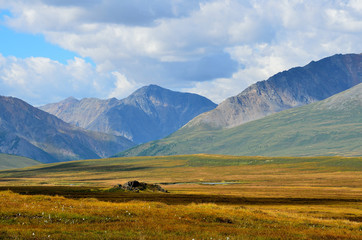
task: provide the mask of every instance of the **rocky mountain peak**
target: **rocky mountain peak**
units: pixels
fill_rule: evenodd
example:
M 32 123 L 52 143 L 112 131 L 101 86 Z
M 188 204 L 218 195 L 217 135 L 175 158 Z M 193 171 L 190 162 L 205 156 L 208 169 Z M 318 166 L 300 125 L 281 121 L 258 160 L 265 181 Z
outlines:
M 137 90 L 128 97 L 122 100 L 118 100 L 114 98 L 106 100 L 96 99 L 95 98 L 83 99 L 78 102 L 71 102 L 70 104 L 62 102 L 45 105 L 41 109 L 55 115 L 65 121 L 72 124 L 91 130 L 103 132 L 125 137 L 138 143 L 146 142 L 164 137 L 180 128 L 190 120 L 201 113 L 213 109 L 217 106 L 207 98 L 194 94 L 178 92 L 163 88 L 156 85 L 148 85 Z
M 71 96 L 67 98 L 62 101 L 63 102 L 79 102 L 79 100 L 72 96 Z

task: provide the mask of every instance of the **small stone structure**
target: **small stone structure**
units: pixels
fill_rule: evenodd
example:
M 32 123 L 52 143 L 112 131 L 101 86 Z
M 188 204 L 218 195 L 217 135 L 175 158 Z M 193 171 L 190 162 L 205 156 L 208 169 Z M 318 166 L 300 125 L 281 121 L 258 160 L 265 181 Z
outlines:
M 148 191 L 159 192 L 163 192 L 168 193 L 168 191 L 164 189 L 159 185 L 155 184 L 148 184 L 144 182 L 140 182 L 136 180 L 132 181 L 129 181 L 122 185 L 120 184 L 118 184 L 112 188 L 115 189 L 122 189 L 124 190 L 136 192 L 150 190 Z

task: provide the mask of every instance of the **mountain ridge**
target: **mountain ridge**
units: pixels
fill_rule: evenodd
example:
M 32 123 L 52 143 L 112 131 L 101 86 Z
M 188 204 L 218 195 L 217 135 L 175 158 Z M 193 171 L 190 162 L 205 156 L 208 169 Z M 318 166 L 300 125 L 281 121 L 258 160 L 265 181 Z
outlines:
M 43 162 L 51 162 L 104 157 L 114 154 L 119 150 L 123 150 L 134 145 L 133 143 L 123 138 L 100 133 L 91 132 L 71 125 L 46 112 L 32 106 L 24 101 L 17 98 L 0 96 L 0 152 L 4 153 L 17 155 L 31 158 Z
M 196 94 L 176 92 L 154 85 L 149 85 L 140 88 L 126 98 L 119 100 L 115 98 L 104 100 L 93 98 L 86 98 L 81 100 L 67 99 L 60 102 L 46 105 L 39 108 L 58 117 L 67 122 L 84 128 L 90 130 L 112 134 L 118 136 L 123 136 L 137 143 L 145 142 L 165 137 L 180 128 L 190 120 L 201 113 L 215 108 L 216 104 L 206 98 Z
M 263 118 L 246 123 L 232 128 L 220 129 L 209 129 L 202 126 L 185 127 L 166 138 L 134 147 L 115 156 L 148 156 L 171 155 L 204 153 L 213 154 L 245 155 L 252 156 L 258 155 L 265 156 L 312 156 L 331 155 L 354 156 L 362 156 L 362 102 L 362 83 L 347 90 L 321 101 L 307 105 L 282 111 Z
M 190 121 L 185 127 L 189 127 L 203 125 L 207 125 L 212 128 L 231 128 L 253 120 L 259 119 L 273 113 L 322 100 L 356 85 L 362 82 L 362 54 L 337 54 L 317 61 L 313 61 L 303 67 L 295 67 L 288 70 L 276 74 L 266 80 L 253 84 L 237 95 L 229 98 L 222 102 L 215 109 L 200 115 Z

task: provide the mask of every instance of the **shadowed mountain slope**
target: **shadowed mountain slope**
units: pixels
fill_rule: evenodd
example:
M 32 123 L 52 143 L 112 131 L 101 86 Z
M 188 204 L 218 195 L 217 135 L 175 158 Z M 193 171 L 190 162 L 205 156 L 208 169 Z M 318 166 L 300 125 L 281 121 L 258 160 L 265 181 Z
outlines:
M 102 100 L 93 98 L 88 98 L 80 100 L 69 98 L 61 102 L 46 105 L 40 108 L 58 117 L 67 122 L 86 129 L 96 131 L 108 133 L 119 136 L 123 136 L 137 143 L 141 143 L 162 138 L 174 132 L 180 128 L 190 120 L 200 114 L 215 108 L 216 104 L 204 97 L 195 94 L 176 92 L 154 85 L 150 85 L 141 88 L 136 91 L 127 98 L 120 100 L 114 98 L 106 100 Z
M 0 96 L 0 152 L 10 154 L 28 157 L 43 162 L 51 162 L 105 157 L 126 149 L 134 145 L 134 144 L 125 138 L 99 133 L 84 130 L 66 123 L 54 116 L 38 109 L 17 98 Z
M 352 87 L 362 82 L 362 54 L 348 54 L 344 55 L 338 54 L 315 62 L 313 61 L 306 66 L 293 68 L 287 71 L 281 72 L 271 77 L 267 80 L 258 82 L 252 85 L 236 96 L 227 99 L 220 104 L 216 109 L 200 115 L 187 124 L 188 127 L 203 125 L 203 127 L 222 128 L 228 128 L 237 126 L 250 121 L 262 118 L 273 113 L 319 101 Z
M 192 154 L 198 153 L 219 154 L 244 155 L 283 156 L 310 156 L 331 155 L 354 156 L 362 156 L 362 83 L 350 89 L 319 102 L 283 111 L 233 128 L 216 130 L 198 127 L 184 127 L 170 136 L 166 138 L 141 145 L 121 153 L 116 156 L 142 156 L 165 155 Z

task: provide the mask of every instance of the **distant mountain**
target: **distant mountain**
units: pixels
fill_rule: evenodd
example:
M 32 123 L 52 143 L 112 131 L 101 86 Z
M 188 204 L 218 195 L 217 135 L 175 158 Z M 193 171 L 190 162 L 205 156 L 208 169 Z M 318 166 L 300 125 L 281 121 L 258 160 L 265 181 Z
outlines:
M 162 88 L 155 85 L 151 85 L 140 88 L 127 98 L 120 100 L 114 98 L 106 100 L 102 100 L 93 98 L 87 98 L 80 100 L 69 98 L 58 103 L 49 104 L 39 108 L 54 115 L 67 122 L 86 129 L 125 137 L 137 143 L 141 143 L 165 137 L 179 129 L 191 119 L 204 112 L 214 109 L 217 105 L 206 98 L 195 94 L 177 92 Z
M 21 168 L 37 165 L 42 163 L 39 163 L 41 162 L 28 158 L 14 155 L 4 154 L 0 154 L 0 170 L 8 169 Z
M 184 127 L 170 136 L 166 138 L 141 145 L 124 152 L 116 156 L 144 156 L 190 154 L 199 153 L 240 155 L 287 156 L 309 156 L 330 155 L 353 156 L 362 156 L 362 83 L 350 89 L 319 102 L 279 112 L 261 119 L 249 122 L 233 128 L 213 130 L 199 127 Z
M 349 54 L 343 55 L 339 54 L 314 62 L 314 61 L 303 67 L 297 67 L 277 74 L 265 81 L 258 82 L 252 85 L 236 96 L 229 98 L 224 101 L 215 109 L 206 113 L 202 114 L 189 122 L 186 127 L 199 126 L 213 128 L 228 128 L 240 125 L 250 121 L 262 118 L 273 113 L 319 101 L 352 87 L 362 82 L 362 54 Z
M 66 123 L 52 115 L 36 108 L 17 98 L 0 96 L 0 152 L 10 154 L 28 157 L 43 162 L 51 162 L 90 158 L 96 158 L 105 157 L 126 149 L 134 145 L 134 144 L 125 138 L 99 133 L 84 130 Z

